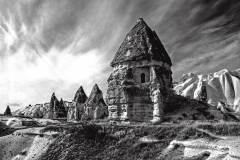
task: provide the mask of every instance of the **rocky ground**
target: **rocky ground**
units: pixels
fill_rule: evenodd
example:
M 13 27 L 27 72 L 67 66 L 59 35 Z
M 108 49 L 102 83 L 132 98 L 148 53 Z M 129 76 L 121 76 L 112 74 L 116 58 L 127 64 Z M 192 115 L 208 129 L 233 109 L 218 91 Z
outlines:
M 228 159 L 232 160 L 239 159 L 240 129 L 240 124 L 237 122 L 229 122 L 217 120 L 207 121 L 208 120 L 201 121 L 185 120 L 178 122 L 164 122 L 160 125 L 153 125 L 146 123 L 113 123 L 104 121 L 79 123 L 38 123 L 38 126 L 22 126 L 14 127 L 8 126 L 1 117 L 1 129 L 9 132 L 1 133 L 0 142 L 0 155 L 3 160 L 13 159 L 16 160 L 28 160 L 32 159 L 47 160 L 55 160 L 104 159 L 132 160 L 134 159 L 165 160 L 180 159 L 189 160 L 216 159 L 221 160 Z
M 43 119 L 35 119 L 15 117 L 9 117 L 1 116 L 0 119 L 0 154 L 1 160 L 10 160 L 8 159 L 17 160 L 29 160 L 40 159 L 40 156 L 46 151 L 48 147 L 54 140 L 59 133 L 53 132 L 47 132 L 41 131 L 48 125 L 52 124 L 56 125 L 61 123 L 58 121 Z

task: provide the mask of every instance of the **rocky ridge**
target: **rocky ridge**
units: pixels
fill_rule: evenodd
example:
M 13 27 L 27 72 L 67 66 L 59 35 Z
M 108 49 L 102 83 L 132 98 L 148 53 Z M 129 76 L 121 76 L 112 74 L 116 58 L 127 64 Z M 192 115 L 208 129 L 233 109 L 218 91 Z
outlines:
M 29 105 L 25 107 L 19 109 L 13 112 L 13 115 L 20 116 L 36 118 L 48 118 L 48 114 L 50 109 L 50 103 L 43 103 L 45 104 L 41 104 Z M 69 106 L 71 102 L 66 101 L 62 102 L 64 103 L 65 108 L 69 108 L 67 107 Z
M 239 70 L 234 71 L 230 71 L 226 69 L 210 74 L 204 75 L 199 75 L 191 73 L 184 75 L 181 80 L 174 88 L 177 94 L 194 99 L 207 101 L 206 102 L 211 105 L 216 106 L 220 109 L 227 111 L 227 109 L 229 109 L 235 112 L 239 113 L 240 111 L 240 74 Z

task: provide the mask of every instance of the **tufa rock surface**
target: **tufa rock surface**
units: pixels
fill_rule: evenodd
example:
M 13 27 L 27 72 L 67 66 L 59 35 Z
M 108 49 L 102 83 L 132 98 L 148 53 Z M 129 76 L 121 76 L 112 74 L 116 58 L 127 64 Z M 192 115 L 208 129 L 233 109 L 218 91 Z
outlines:
M 211 105 L 214 106 L 218 107 L 220 109 L 224 112 L 228 111 L 226 110 L 230 110 L 233 112 L 239 113 L 240 111 L 240 74 L 238 70 L 234 71 L 230 71 L 225 69 L 220 71 L 213 73 L 205 75 L 188 74 L 184 75 L 180 82 L 173 88 L 176 92 L 176 93 L 182 96 L 206 102 Z
M 4 113 L 5 116 L 11 116 L 12 115 L 11 110 L 9 106 L 8 105 Z
M 36 118 L 48 118 L 49 114 L 50 107 L 50 103 L 43 103 L 45 104 L 41 104 L 29 105 L 25 107 L 19 109 L 13 112 L 14 115 L 19 116 L 29 117 Z M 65 116 L 63 117 L 66 117 L 66 113 L 67 109 L 70 105 L 71 103 L 72 105 L 72 102 L 64 101 L 63 102 L 65 110 Z M 60 116 L 59 118 L 61 118 Z
M 55 95 L 54 91 L 53 93 L 50 100 L 49 111 L 47 117 L 47 118 L 51 119 L 56 118 L 55 111 L 57 105 L 59 105 L 59 102 L 56 96 Z
M 104 118 L 108 116 L 108 111 L 107 106 L 104 101 L 102 92 L 99 88 L 97 84 L 95 84 L 88 98 L 87 97 L 82 87 L 82 86 L 79 88 L 74 97 L 74 99 L 71 105 L 68 110 L 68 114 L 67 119 L 69 121 L 90 120 L 94 120 Z
M 172 64 L 171 60 L 163 45 L 157 35 L 156 32 L 151 30 L 151 29 L 142 18 L 139 18 L 136 24 L 126 36 L 124 40 L 120 46 L 112 62 L 111 61 L 111 66 L 113 66 L 121 62 L 129 61 L 150 60 L 164 61 L 165 62 L 169 65 L 171 66 Z
M 55 111 L 55 117 L 58 118 L 66 118 L 67 116 L 67 112 L 65 108 L 64 102 L 63 101 L 61 97 L 61 100 L 60 100 L 58 105 L 56 106 Z
M 70 105 L 68 109 L 67 119 L 68 123 L 70 121 L 74 121 L 81 120 L 81 117 L 84 112 L 84 104 L 87 99 L 87 97 L 82 86 L 80 86 L 80 87 L 75 94 L 72 104 Z
M 88 97 L 86 95 L 82 86 L 80 86 L 80 87 L 75 94 L 74 99 L 73 101 L 79 103 L 85 103 L 85 101 L 86 101 Z
M 172 87 L 172 75 L 171 68 L 172 62 L 155 31 L 152 31 L 148 25 L 140 18 L 136 24 L 126 36 L 124 40 L 111 63 L 113 70 L 108 79 L 107 101 L 109 113 L 109 119 L 118 120 L 146 121 L 159 122 L 162 120 L 165 103 Z
M 39 118 L 49 118 L 48 115 L 49 117 L 50 103 L 43 103 L 45 104 L 41 104 L 29 105 L 23 108 L 19 109 L 14 112 L 14 115 L 26 117 Z
M 102 91 L 99 88 L 97 84 L 95 84 L 90 94 L 90 95 L 85 104 L 85 115 L 86 115 L 88 119 L 100 119 L 104 118 L 108 116 L 108 109 L 106 103 L 104 102 L 103 95 Z

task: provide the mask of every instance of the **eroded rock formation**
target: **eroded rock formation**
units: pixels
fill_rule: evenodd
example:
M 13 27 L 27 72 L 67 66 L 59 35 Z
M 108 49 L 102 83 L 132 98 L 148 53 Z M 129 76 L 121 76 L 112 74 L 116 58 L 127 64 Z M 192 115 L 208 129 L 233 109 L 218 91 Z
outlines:
M 87 97 L 82 87 L 82 86 L 79 88 L 74 97 L 74 99 L 68 110 L 68 114 L 67 119 L 69 121 L 90 120 L 102 119 L 108 116 L 108 111 L 107 106 L 104 101 L 102 92 L 99 88 L 97 84 L 95 84 L 91 92 L 89 97 Z
M 43 103 L 45 104 L 41 104 L 29 105 L 25 107 L 19 109 L 13 112 L 14 115 L 21 116 L 36 118 L 49 118 L 50 103 Z M 66 113 L 67 109 L 70 105 L 73 102 L 63 101 L 65 111 L 64 114 L 64 118 L 66 117 Z M 61 117 L 62 116 L 58 117 L 61 118 Z M 62 113 L 61 111 L 60 113 Z
M 47 117 L 47 118 L 51 119 L 56 118 L 55 113 L 56 106 L 58 106 L 59 102 L 56 96 L 55 97 L 55 93 L 53 93 L 50 100 L 49 110 L 47 114 L 48 114 Z
M 194 99 L 201 100 L 199 101 L 204 101 L 214 106 L 218 106 L 221 110 L 224 108 L 228 108 L 234 111 L 235 112 L 240 112 L 240 71 L 230 71 L 225 69 L 211 74 L 205 75 L 187 74 L 183 76 L 180 83 L 177 84 L 174 88 L 177 94 Z
M 104 101 L 103 97 L 103 93 L 102 92 L 99 88 L 97 84 L 95 84 L 90 94 L 90 95 L 85 104 L 85 115 L 90 119 L 100 119 L 104 118 L 108 116 L 108 110 L 107 106 Z
M 11 116 L 12 115 L 11 110 L 9 106 L 8 105 L 4 113 L 5 116 Z
M 109 113 L 109 119 L 120 120 L 149 121 L 157 122 L 161 121 L 166 100 L 172 86 L 171 60 L 155 31 L 152 31 L 146 23 L 140 18 L 137 23 L 127 35 L 117 52 L 111 64 L 113 70 L 108 79 L 107 101 Z
M 87 99 L 87 97 L 82 86 L 80 86 L 80 87 L 75 94 L 72 104 L 69 106 L 68 110 L 67 121 L 74 121 L 81 120 L 81 116 L 84 112 L 84 104 Z

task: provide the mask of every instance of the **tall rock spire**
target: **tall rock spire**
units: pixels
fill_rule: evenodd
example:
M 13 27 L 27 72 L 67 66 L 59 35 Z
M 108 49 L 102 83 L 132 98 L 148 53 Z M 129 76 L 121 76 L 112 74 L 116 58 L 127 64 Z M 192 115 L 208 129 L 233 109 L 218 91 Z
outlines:
M 103 101 L 103 103 L 105 103 L 103 99 L 103 94 L 101 90 L 99 88 L 97 84 L 96 83 L 93 87 L 88 99 L 87 98 L 86 104 L 97 103 L 99 101 Z
M 103 97 L 103 93 L 102 92 L 99 88 L 97 84 L 95 84 L 90 94 L 90 95 L 85 104 L 86 104 L 86 110 L 85 112 L 90 119 L 99 119 L 107 116 L 108 115 L 108 111 L 107 106 L 104 101 Z
M 75 94 L 73 101 L 77 102 L 78 103 L 85 103 L 85 102 L 87 99 L 87 97 L 82 86 L 80 86 L 80 87 Z
M 161 61 L 168 64 L 170 67 L 172 64 L 171 60 L 164 47 L 157 35 L 155 31 L 151 30 L 151 29 L 142 18 L 139 18 L 136 24 L 130 31 L 126 36 L 124 40 L 120 46 L 112 62 L 111 61 L 111 66 L 113 66 L 116 64 L 127 61 L 138 60 L 152 60 Z
M 12 115 L 11 110 L 9 106 L 7 106 L 6 111 L 5 109 L 4 115 L 9 116 L 11 116 Z
M 78 90 L 76 92 L 74 96 L 74 97 L 73 101 L 71 105 L 68 109 L 67 117 L 67 121 L 73 121 L 80 120 L 82 115 L 84 112 L 84 103 L 86 102 L 87 98 L 87 97 L 82 86 L 80 86 Z

